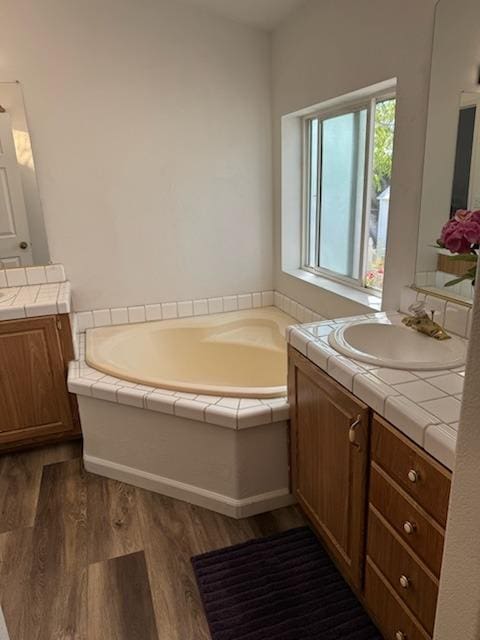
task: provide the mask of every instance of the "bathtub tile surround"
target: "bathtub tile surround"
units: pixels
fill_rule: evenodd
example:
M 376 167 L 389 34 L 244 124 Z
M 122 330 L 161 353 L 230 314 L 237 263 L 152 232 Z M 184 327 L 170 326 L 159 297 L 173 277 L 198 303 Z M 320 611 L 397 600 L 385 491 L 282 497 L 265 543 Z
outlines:
M 346 358 L 330 347 L 327 336 L 340 323 L 353 321 L 352 317 L 292 327 L 287 331 L 287 339 L 290 344 L 376 411 L 447 467 L 452 470 L 456 444 L 456 430 L 459 420 L 465 367 L 451 370 L 423 371 L 407 371 L 376 367 Z M 354 319 L 383 318 L 398 321 L 402 315 L 395 313 L 378 313 L 359 316 Z M 410 305 L 418 293 L 409 288 L 402 303 Z
M 85 360 L 85 332 L 79 335 L 79 360 L 70 362 L 68 376 L 68 387 L 71 392 L 84 396 L 88 396 L 121 404 L 131 404 L 154 411 L 190 418 L 201 422 L 205 422 L 232 429 L 242 429 L 288 419 L 288 403 L 286 397 L 266 399 L 221 397 L 206 395 L 199 395 L 140 385 L 104 374 L 88 366 Z M 130 394 L 124 390 L 129 389 L 136 393 Z M 187 417 L 184 412 L 190 413 Z

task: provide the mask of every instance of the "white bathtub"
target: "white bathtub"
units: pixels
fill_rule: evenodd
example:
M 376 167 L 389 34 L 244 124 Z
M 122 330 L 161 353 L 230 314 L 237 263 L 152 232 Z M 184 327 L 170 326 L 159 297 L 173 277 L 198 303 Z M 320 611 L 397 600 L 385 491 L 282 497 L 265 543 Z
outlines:
M 284 335 L 286 327 L 295 321 L 274 306 L 206 316 L 91 329 L 87 332 L 86 361 L 91 367 L 115 377 L 144 385 L 191 393 L 233 397 L 266 398 L 280 397 L 286 394 L 287 359 Z

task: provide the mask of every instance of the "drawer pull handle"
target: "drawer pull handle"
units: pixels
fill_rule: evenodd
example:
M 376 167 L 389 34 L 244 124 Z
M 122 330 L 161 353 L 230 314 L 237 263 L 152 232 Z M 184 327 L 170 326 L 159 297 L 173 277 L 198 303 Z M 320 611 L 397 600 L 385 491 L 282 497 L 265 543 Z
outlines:
M 408 471 L 408 478 L 410 482 L 415 483 L 418 481 L 418 472 L 412 469 Z
M 403 524 L 403 529 L 406 534 L 410 535 L 414 533 L 415 529 L 415 525 L 413 524 L 409 521 L 405 521 Z
M 349 442 L 356 447 L 360 448 L 360 444 L 357 442 L 356 437 L 356 431 L 357 427 L 361 424 L 362 418 L 359 414 L 355 420 L 350 426 L 349 431 Z
M 410 582 L 407 576 L 403 575 L 401 575 L 399 579 L 400 584 L 402 588 L 407 589 L 409 588 L 410 584 Z
M 395 634 L 395 640 L 407 640 L 407 636 L 401 631 L 397 631 Z

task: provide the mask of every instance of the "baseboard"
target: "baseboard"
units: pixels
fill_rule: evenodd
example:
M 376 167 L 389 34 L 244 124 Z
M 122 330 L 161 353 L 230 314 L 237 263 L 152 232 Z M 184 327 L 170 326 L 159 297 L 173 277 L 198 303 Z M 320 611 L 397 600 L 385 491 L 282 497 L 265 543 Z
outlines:
M 295 500 L 288 488 L 281 489 L 244 498 L 240 500 L 185 483 L 96 457 L 84 453 L 84 466 L 87 471 L 123 482 L 197 505 L 236 519 L 247 517 L 293 504 Z

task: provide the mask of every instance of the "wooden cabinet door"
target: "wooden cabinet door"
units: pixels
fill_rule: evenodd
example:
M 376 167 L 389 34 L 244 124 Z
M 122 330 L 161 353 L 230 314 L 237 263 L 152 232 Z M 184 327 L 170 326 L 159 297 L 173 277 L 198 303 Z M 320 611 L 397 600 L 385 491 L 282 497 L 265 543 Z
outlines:
M 66 323 L 69 335 L 68 317 L 47 316 L 35 318 L 0 322 L 0 445 L 15 443 L 70 431 L 78 431 L 78 419 L 72 399 L 67 391 L 66 380 L 67 352 Z
M 369 423 L 369 408 L 352 395 L 294 349 L 289 348 L 289 399 L 291 407 L 291 465 L 293 492 L 341 570 L 354 586 L 360 589 L 362 584 L 366 511 L 366 493 Z

